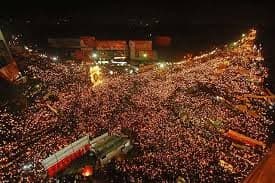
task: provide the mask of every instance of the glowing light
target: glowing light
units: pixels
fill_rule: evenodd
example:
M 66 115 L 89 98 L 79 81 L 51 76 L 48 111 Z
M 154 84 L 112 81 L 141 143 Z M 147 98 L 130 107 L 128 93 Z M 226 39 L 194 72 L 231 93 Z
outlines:
M 128 62 L 116 61 L 112 61 L 112 63 L 122 65 L 126 65 L 127 63 Z
M 143 55 L 144 58 L 147 58 L 148 55 L 145 53 Z
M 133 70 L 130 70 L 129 73 L 132 74 L 133 72 Z
M 247 36 L 243 33 L 242 36 L 243 37 Z
M 112 75 L 115 73 L 111 70 L 110 72 L 109 70 L 109 74 Z
M 58 57 L 54 56 L 52 58 L 53 61 L 57 61 L 58 59 Z
M 22 170 L 25 171 L 29 171 L 33 169 L 34 167 L 32 163 L 30 162 L 28 163 L 24 165 L 23 164 Z
M 95 53 L 93 53 L 92 56 L 93 58 L 97 58 L 97 54 Z
M 110 62 L 105 60 L 103 61 L 98 61 L 99 64 L 108 64 Z
M 237 44 L 237 42 L 234 42 L 233 45 L 236 46 Z
M 120 56 L 122 57 L 114 57 L 114 59 L 126 59 L 126 57 L 124 56 Z
M 82 170 L 82 175 L 86 177 L 93 175 L 93 167 L 88 165 L 87 165 L 83 167 Z
M 165 66 L 165 64 L 164 63 L 160 63 L 159 66 L 160 68 L 164 68 Z

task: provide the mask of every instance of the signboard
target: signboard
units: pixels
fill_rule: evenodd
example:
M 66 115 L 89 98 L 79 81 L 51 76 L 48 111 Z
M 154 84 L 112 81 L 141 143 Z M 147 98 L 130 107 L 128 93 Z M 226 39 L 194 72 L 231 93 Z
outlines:
M 152 41 L 140 40 L 133 40 L 129 41 L 129 44 L 130 48 L 138 51 L 152 51 Z
M 231 130 L 230 130 L 224 134 L 226 136 L 230 138 L 243 143 L 246 144 L 254 146 L 259 145 L 257 146 L 265 147 L 266 145 L 261 141 L 256 140 L 246 136 L 235 131 Z
M 96 41 L 96 49 L 99 50 L 127 50 L 127 42 L 125 41 L 118 40 L 116 41 Z
M 81 48 L 94 48 L 96 44 L 95 41 L 95 37 L 91 36 L 83 36 L 81 37 L 80 38 L 80 44 Z

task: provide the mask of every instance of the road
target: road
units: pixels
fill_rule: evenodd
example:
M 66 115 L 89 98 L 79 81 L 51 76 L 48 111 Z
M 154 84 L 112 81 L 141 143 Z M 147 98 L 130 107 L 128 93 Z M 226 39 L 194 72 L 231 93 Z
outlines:
M 244 182 L 245 183 L 275 183 L 275 144 L 273 144 L 271 151 L 267 156 L 267 157 L 253 172 Z

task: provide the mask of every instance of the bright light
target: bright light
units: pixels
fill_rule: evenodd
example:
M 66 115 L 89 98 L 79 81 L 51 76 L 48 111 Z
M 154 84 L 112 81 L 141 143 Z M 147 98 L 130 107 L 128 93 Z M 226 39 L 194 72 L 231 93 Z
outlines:
M 99 64 L 108 64 L 110 62 L 108 61 L 98 61 Z
M 133 70 L 130 70 L 129 73 L 132 74 L 133 72 Z
M 26 46 L 24 46 L 24 49 L 26 50 L 30 49 Z
M 82 175 L 86 177 L 93 175 L 93 167 L 88 165 L 86 165 L 86 166 L 82 168 Z
M 165 66 L 165 64 L 164 63 L 160 63 L 159 66 L 160 68 L 164 68 Z
M 31 171 L 34 167 L 32 163 L 30 162 L 26 163 L 28 164 L 23 165 L 22 169 L 24 170 L 22 171 Z
M 242 34 L 242 37 L 245 37 L 245 34 Z
M 97 58 L 97 54 L 95 53 L 93 53 L 92 56 L 93 58 Z
M 53 61 L 57 61 L 58 59 L 58 57 L 54 56 L 52 58 Z
M 47 55 L 45 54 L 40 54 L 39 56 L 43 58 L 47 58 Z
M 237 42 L 234 42 L 233 45 L 236 46 L 237 44 Z
M 216 95 L 216 100 L 219 101 L 223 101 L 225 99 L 223 97 L 217 96 Z
M 117 61 L 112 61 L 112 63 L 116 64 L 123 65 L 127 64 L 127 62 Z
M 129 140 L 125 145 L 125 147 L 127 147 L 131 145 Z
M 145 53 L 143 55 L 144 58 L 147 58 L 148 55 Z
M 126 57 L 124 56 L 120 56 L 122 57 L 114 57 L 114 59 L 126 59 Z
M 113 70 L 109 71 L 109 74 L 113 75 L 115 73 L 112 71 Z

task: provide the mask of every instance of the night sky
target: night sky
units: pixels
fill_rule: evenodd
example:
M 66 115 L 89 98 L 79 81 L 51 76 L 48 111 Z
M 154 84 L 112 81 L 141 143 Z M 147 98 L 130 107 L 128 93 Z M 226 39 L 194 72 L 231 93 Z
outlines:
M 6 30 L 6 32 L 23 33 L 27 39 L 40 43 L 46 43 L 47 38 L 52 37 L 76 37 L 90 35 L 95 36 L 99 39 L 151 39 L 155 36 L 160 35 L 167 35 L 173 37 L 173 43 L 181 50 L 189 48 L 191 50 L 196 49 L 201 50 L 219 45 L 235 39 L 244 31 L 254 26 L 273 24 L 274 17 L 272 13 L 272 3 L 263 2 L 241 1 L 198 1 L 194 0 L 184 1 L 146 1 L 142 0 L 122 1 L 117 0 L 115 1 L 94 0 L 88 1 L 57 1 L 14 1 L 10 0 L 5 3 L 5 8 L 1 8 L 0 15 L 0 23 L 1 29 Z
M 165 35 L 172 37 L 172 45 L 170 51 L 170 55 L 177 55 L 180 57 L 185 54 L 192 52 L 197 53 L 229 42 L 238 39 L 241 34 L 251 28 L 257 28 L 259 31 L 259 42 L 263 43 L 264 49 L 264 55 L 271 71 L 272 79 L 272 83 L 275 83 L 275 46 L 274 29 L 275 22 L 274 3 L 270 2 L 242 0 L 237 1 L 235 0 L 218 1 L 210 0 L 198 1 L 194 0 L 168 1 L 130 0 L 126 1 L 112 0 L 107 1 L 101 0 L 80 1 L 80 0 L 67 1 L 57 0 L 53 1 L 49 0 L 39 1 L 17 1 L 9 0 L 1 4 L 0 19 L 0 28 L 7 33 L 22 33 L 27 40 L 34 42 L 41 46 L 47 46 L 47 38 L 77 38 L 89 35 L 94 36 L 98 39 L 153 39 L 154 36 Z
M 266 23 L 272 22 L 272 8 L 271 3 L 247 1 L 198 1 L 194 0 L 190 1 L 182 1 L 178 2 L 174 1 L 145 1 L 141 0 L 125 1 L 106 1 L 102 0 L 98 1 L 51 1 L 7 1 L 5 8 L 1 8 L 0 16 L 9 17 L 13 17 L 17 19 L 24 19 L 33 18 L 42 23 L 47 23 L 56 18 L 66 17 L 71 19 L 80 24 L 94 23 L 107 24 L 121 24 L 126 23 L 127 20 L 133 18 L 159 18 L 164 24 L 221 24 L 225 23 L 230 24 L 243 24 Z

